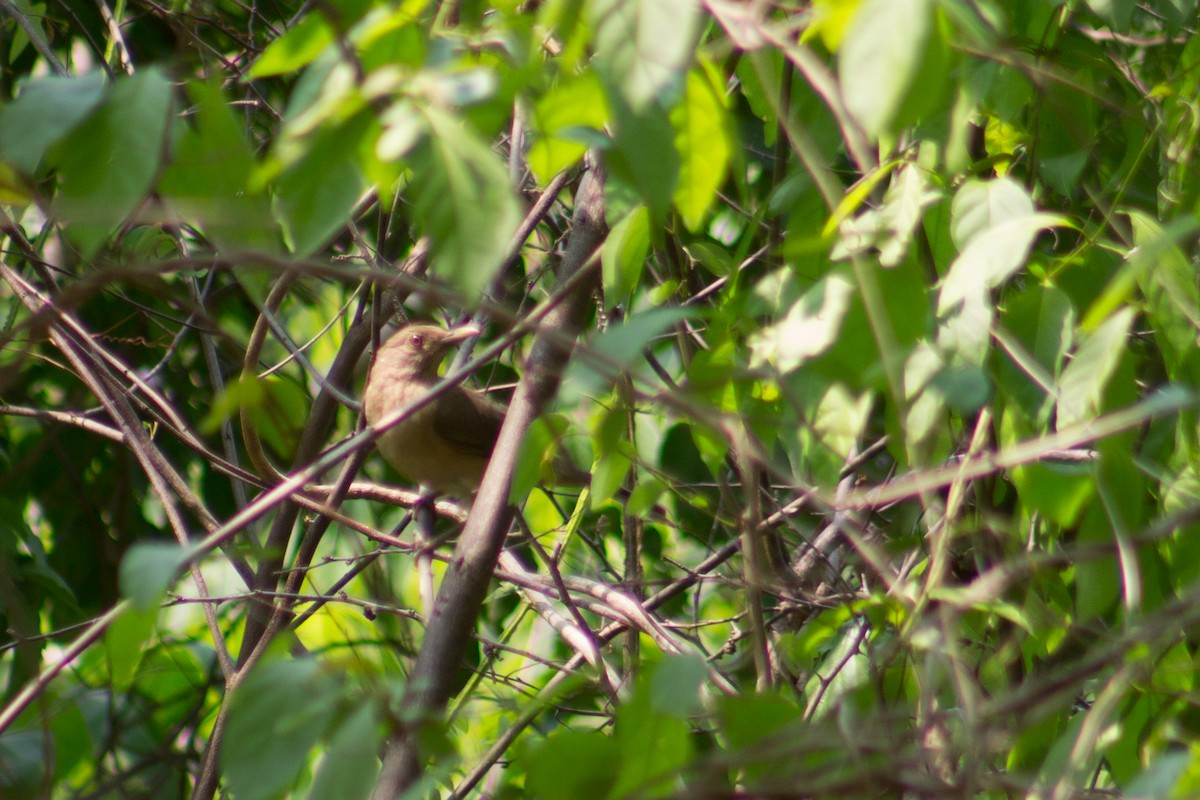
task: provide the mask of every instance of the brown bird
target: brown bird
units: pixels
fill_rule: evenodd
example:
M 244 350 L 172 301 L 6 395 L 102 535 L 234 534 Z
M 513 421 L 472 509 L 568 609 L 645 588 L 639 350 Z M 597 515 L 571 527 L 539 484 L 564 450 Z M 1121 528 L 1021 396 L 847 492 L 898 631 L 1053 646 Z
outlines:
M 442 391 L 439 396 L 382 434 L 378 440 L 378 448 L 386 460 L 400 473 L 441 493 L 467 495 L 478 489 L 506 412 L 506 407 L 462 386 L 454 386 Z M 453 345 L 479 333 L 474 327 L 463 327 L 448 331 L 432 325 L 410 325 L 399 330 L 379 349 L 370 370 L 364 394 L 364 409 L 367 421 L 373 426 L 389 414 L 429 393 L 439 380 L 438 367 Z

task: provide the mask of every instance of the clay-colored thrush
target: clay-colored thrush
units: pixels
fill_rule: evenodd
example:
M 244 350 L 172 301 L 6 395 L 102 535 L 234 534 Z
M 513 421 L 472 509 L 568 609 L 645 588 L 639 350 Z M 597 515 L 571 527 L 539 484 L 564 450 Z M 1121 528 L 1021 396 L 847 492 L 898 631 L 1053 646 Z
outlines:
M 385 459 L 398 471 L 409 478 L 442 493 L 465 495 L 477 490 L 491 454 L 507 409 L 479 393 L 460 386 L 454 386 L 443 390 L 436 398 L 382 434 L 377 444 Z M 368 423 L 376 424 L 390 413 L 427 394 L 439 382 L 438 367 L 453 345 L 480 332 L 476 328 L 465 327 L 448 331 L 431 325 L 410 325 L 399 330 L 379 349 L 369 373 L 364 395 L 364 409 Z

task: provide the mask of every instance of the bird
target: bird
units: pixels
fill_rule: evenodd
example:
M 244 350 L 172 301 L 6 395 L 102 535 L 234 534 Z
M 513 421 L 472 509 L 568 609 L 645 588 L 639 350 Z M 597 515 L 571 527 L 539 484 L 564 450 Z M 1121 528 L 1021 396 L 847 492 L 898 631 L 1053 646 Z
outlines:
M 443 388 L 437 397 L 380 435 L 376 445 L 386 461 L 402 475 L 443 495 L 466 496 L 478 489 L 508 408 L 474 390 L 458 385 Z M 480 333 L 478 329 L 468 325 L 449 330 L 432 325 L 419 324 L 402 327 L 379 348 L 369 372 L 362 400 L 367 423 L 376 425 L 391 413 L 431 392 L 439 381 L 438 368 L 453 345 Z

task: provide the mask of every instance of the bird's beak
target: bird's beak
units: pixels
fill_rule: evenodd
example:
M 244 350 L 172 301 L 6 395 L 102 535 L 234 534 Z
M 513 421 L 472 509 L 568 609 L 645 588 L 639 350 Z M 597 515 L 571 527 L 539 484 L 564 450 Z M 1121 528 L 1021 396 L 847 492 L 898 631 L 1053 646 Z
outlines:
M 448 331 L 446 335 L 442 340 L 443 345 L 451 345 L 481 334 L 482 330 L 472 325 L 466 325 Z

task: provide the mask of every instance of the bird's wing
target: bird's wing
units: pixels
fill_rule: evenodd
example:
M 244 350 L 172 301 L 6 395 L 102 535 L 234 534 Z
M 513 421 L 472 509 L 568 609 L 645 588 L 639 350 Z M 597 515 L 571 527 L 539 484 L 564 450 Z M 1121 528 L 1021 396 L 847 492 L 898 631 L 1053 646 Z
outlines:
M 456 386 L 434 403 L 433 429 L 436 433 L 466 452 L 486 458 L 490 457 L 506 411 L 504 407 L 474 392 Z

